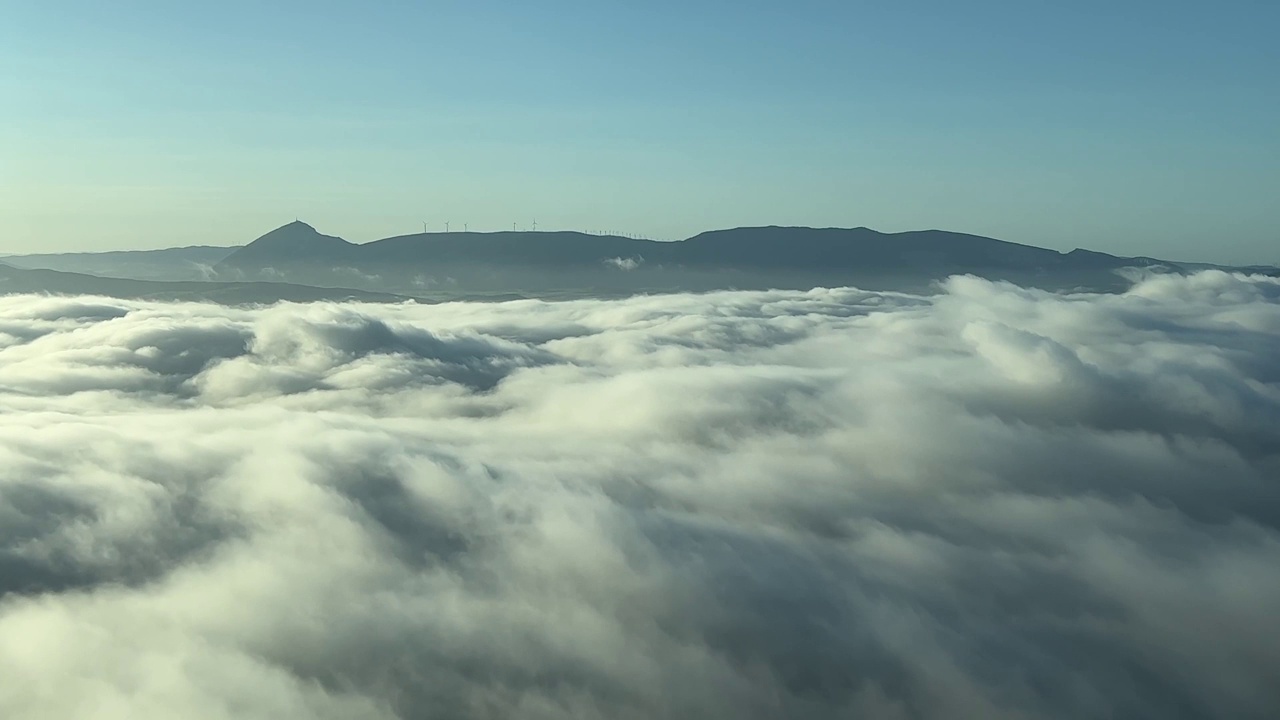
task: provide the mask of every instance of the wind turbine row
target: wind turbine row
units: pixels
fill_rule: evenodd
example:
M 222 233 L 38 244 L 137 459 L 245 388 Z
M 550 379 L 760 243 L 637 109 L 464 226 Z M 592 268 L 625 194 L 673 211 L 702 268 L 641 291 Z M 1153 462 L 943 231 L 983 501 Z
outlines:
M 426 235 L 429 231 L 428 226 L 428 222 L 424 220 L 422 224 L 423 228 L 422 233 Z M 451 225 L 451 221 L 445 221 L 444 224 L 446 233 L 450 232 Z M 533 232 L 537 232 L 538 223 L 535 219 L 531 225 L 531 229 Z M 513 232 L 518 231 L 518 223 L 513 222 L 512 227 Z M 469 232 L 469 223 L 464 223 L 464 232 Z

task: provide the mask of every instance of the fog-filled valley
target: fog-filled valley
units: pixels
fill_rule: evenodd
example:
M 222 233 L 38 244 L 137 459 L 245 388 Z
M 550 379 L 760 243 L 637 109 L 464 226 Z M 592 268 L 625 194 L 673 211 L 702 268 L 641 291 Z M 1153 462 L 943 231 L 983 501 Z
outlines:
M 921 293 L 844 287 L 655 294 L 613 299 L 369 303 L 343 296 L 233 306 L 83 294 L 0 296 L 0 716 L 7 718 L 1135 718 L 1270 718 L 1280 704 L 1280 401 L 1280 279 L 1254 274 L 1133 269 L 1114 293 L 1052 292 L 958 274 Z
M 1280 3 L 738 2 L 322 2 L 6 3 L 0 28 L 4 107 L 0 146 L 0 720 L 1280 720 L 1280 701 L 1280 112 Z

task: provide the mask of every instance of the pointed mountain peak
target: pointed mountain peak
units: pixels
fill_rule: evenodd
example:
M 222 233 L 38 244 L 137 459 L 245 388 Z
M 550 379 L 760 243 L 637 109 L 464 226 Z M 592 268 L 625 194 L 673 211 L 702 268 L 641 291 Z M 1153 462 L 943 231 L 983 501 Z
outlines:
M 316 235 L 320 234 L 314 227 L 305 222 L 299 220 L 295 220 L 272 230 L 258 238 L 259 240 L 271 237 L 280 236 L 293 236 Z
M 248 266 L 258 264 L 269 264 L 285 260 L 330 258 L 341 255 L 355 246 L 341 238 L 322 234 L 310 225 L 298 219 L 266 233 L 226 258 L 219 266 Z
M 343 239 L 322 234 L 309 224 L 298 220 L 289 223 L 272 230 L 253 241 L 250 245 L 266 244 L 271 245 L 288 245 L 299 246 L 305 243 L 348 244 Z

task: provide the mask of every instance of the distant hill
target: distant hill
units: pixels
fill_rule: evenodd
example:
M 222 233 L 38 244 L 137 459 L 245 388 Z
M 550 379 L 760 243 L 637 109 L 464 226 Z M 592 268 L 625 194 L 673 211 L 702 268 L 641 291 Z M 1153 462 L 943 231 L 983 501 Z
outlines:
M 254 282 L 213 282 L 149 281 L 102 277 L 40 269 L 24 269 L 0 263 L 0 294 L 43 293 L 58 295 L 98 295 L 127 299 L 202 301 L 233 305 L 273 303 L 279 301 L 307 302 L 326 301 L 398 302 L 409 299 L 391 294 L 340 288 L 321 288 L 282 283 Z
M 279 279 L 318 285 L 339 284 L 404 293 L 433 289 L 538 293 L 569 290 L 596 294 L 729 288 L 802 288 L 853 284 L 872 289 L 920 289 L 945 276 L 965 273 L 1043 287 L 1112 290 L 1128 285 L 1115 271 L 1125 267 L 1158 267 L 1179 272 L 1179 265 L 1148 258 L 1123 258 L 1085 251 L 1066 253 L 967 234 L 934 230 L 887 234 L 866 228 L 754 227 L 707 232 L 681 242 L 661 242 L 569 232 L 434 233 L 405 235 L 358 245 L 324 234 L 303 223 L 290 223 L 237 250 L 214 267 L 218 278 Z
M 274 263 L 287 263 L 317 258 L 337 260 L 349 257 L 356 246 L 340 238 L 321 234 L 307 223 L 296 221 L 280 227 L 235 250 L 220 260 L 219 266 L 223 268 L 237 267 L 259 269 L 269 267 Z
M 109 277 L 148 280 L 204 280 L 212 278 L 212 268 L 240 248 L 226 247 L 194 246 L 154 250 L 17 255 L 6 257 L 5 262 L 16 267 L 32 269 L 45 269 Z

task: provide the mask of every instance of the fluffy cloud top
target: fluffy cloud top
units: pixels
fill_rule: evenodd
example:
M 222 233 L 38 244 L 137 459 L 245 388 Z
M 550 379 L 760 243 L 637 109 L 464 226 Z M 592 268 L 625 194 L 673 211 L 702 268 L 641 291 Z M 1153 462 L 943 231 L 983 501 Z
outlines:
M 1280 699 L 1280 284 L 1270 279 L 1207 273 L 1147 278 L 1123 296 L 1056 295 L 957 277 L 931 297 L 843 289 L 641 297 L 618 301 L 276 306 L 262 309 L 25 296 L 0 298 L 0 718 L 27 718 L 1161 718 L 1274 718 Z

